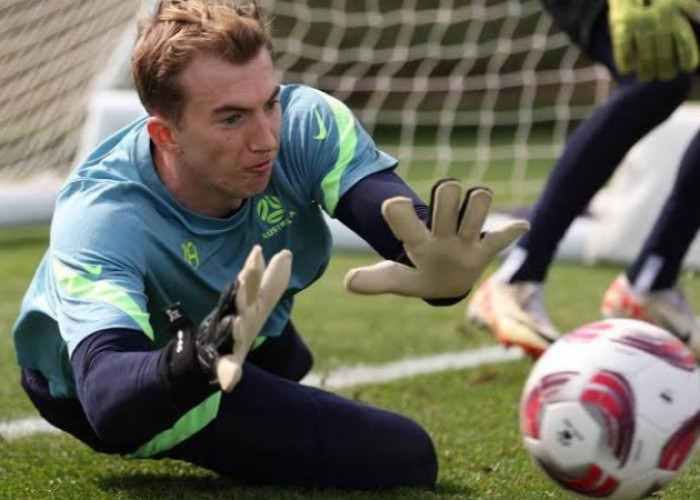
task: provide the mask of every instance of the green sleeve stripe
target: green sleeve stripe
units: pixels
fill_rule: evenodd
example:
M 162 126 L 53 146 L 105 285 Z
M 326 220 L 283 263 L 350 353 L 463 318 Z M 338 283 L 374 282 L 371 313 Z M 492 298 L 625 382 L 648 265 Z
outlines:
M 260 335 L 254 339 L 252 346 L 250 350 L 254 350 L 261 346 L 265 341 L 268 338 Z
M 221 391 L 218 391 L 190 410 L 179 419 L 175 423 L 172 428 L 162 431 L 149 441 L 142 445 L 132 453 L 124 455 L 127 458 L 148 458 L 168 450 L 179 444 L 204 428 L 217 416 L 221 398 Z
M 68 294 L 81 299 L 91 299 L 105 302 L 124 312 L 135 321 L 150 340 L 154 340 L 154 334 L 149 321 L 149 314 L 141 310 L 138 305 L 126 292 L 105 280 L 91 280 L 65 266 L 60 260 L 53 258 L 53 268 L 60 285 Z
M 220 404 L 222 393 L 218 391 L 185 414 L 175 423 L 173 427 L 160 433 L 132 453 L 124 456 L 127 458 L 148 458 L 172 448 L 190 437 L 205 427 L 217 416 Z M 253 349 L 257 348 L 265 341 L 266 337 L 259 337 L 254 340 Z
M 340 101 L 333 97 L 326 94 L 322 94 L 330 106 L 336 121 L 339 137 L 339 153 L 335 164 L 331 170 L 324 178 L 321 184 L 324 197 L 324 202 L 326 209 L 330 214 L 334 214 L 340 195 L 340 180 L 345 170 L 355 155 L 358 140 L 355 125 L 355 120 L 351 111 Z

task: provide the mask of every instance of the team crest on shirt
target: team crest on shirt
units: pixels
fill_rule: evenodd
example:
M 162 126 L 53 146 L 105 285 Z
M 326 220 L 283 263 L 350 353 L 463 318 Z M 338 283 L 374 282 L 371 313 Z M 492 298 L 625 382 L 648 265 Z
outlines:
M 291 225 L 294 218 L 297 214 L 293 211 L 286 210 L 280 198 L 274 195 L 269 194 L 262 197 L 256 204 L 256 212 L 260 220 L 271 226 L 261 234 L 263 239 L 267 239 L 271 237 Z
M 184 258 L 193 269 L 198 269 L 200 264 L 200 260 L 198 250 L 195 245 L 192 241 L 188 241 L 181 244 L 182 249 Z

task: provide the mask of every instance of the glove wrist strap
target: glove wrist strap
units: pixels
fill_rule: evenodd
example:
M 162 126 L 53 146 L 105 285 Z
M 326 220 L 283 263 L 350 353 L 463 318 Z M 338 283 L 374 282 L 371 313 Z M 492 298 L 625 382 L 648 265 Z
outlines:
M 205 368 L 198 358 L 195 342 L 195 329 L 189 317 L 178 303 L 163 310 L 168 324 L 168 330 L 172 333 L 172 338 L 165 347 L 158 366 L 159 375 L 162 381 L 171 387 L 184 384 L 188 385 L 205 383 L 216 379 L 216 375 Z

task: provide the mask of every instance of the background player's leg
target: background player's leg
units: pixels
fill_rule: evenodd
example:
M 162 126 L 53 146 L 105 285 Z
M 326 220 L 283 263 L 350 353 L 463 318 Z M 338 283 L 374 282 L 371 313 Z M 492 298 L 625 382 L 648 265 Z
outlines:
M 549 266 L 559 243 L 575 218 L 582 213 L 596 192 L 605 184 L 632 146 L 656 126 L 666 119 L 687 97 L 691 89 L 692 75 L 683 74 L 674 80 L 666 82 L 655 81 L 643 83 L 633 78 L 618 78 L 618 87 L 608 101 L 598 107 L 571 135 L 562 154 L 557 162 L 535 207 L 531 218 L 532 228 L 518 243 L 518 247 L 524 249 L 526 258 L 517 271 L 510 277 L 510 281 L 544 281 Z M 592 55 L 598 61 L 606 65 L 615 77 L 609 31 L 604 19 L 596 25 Z M 669 168 L 661 164 L 658 168 Z
M 676 284 L 683 260 L 700 227 L 700 204 L 697 199 L 700 188 L 700 132 L 692 140 L 683 155 L 673 187 L 638 257 L 627 272 L 629 282 L 634 284 L 643 269 L 654 268 L 646 286 L 651 291 L 672 288 Z M 659 165 L 660 169 L 668 166 Z

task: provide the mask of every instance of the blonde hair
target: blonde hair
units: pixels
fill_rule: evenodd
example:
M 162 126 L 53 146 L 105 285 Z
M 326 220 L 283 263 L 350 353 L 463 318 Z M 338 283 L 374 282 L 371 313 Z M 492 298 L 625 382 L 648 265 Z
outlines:
M 234 64 L 244 64 L 255 58 L 263 48 L 272 52 L 272 42 L 268 23 L 255 0 L 246 1 L 222 0 L 162 0 L 155 14 L 141 22 L 138 36 L 132 58 L 132 73 L 136 89 L 143 105 L 150 114 L 157 112 L 178 123 L 181 118 L 185 99 L 179 80 L 180 74 L 194 57 L 203 53 L 212 54 Z

